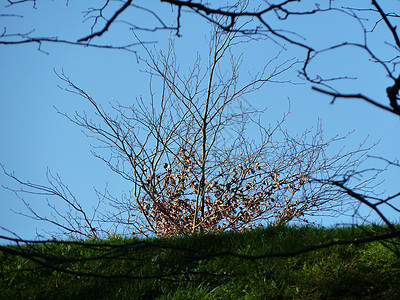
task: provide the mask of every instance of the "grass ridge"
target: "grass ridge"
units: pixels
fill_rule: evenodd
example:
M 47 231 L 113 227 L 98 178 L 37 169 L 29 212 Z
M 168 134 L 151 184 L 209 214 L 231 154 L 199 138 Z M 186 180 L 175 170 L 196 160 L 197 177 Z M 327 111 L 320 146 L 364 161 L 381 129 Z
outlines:
M 55 243 L 7 247 L 25 251 L 43 261 L 40 255 L 47 255 L 46 262 L 58 268 L 50 269 L 24 258 L 0 252 L 0 299 L 7 299 L 203 299 L 381 299 L 400 299 L 400 258 L 386 247 L 391 244 L 377 242 L 336 246 L 317 250 L 291 257 L 278 257 L 255 260 L 226 255 L 203 259 L 209 254 L 227 252 L 250 256 L 291 251 L 332 241 L 346 240 L 386 232 L 387 228 L 383 226 L 371 226 L 328 228 L 309 226 L 279 226 L 258 229 L 241 233 L 237 232 L 143 239 L 132 239 L 117 237 L 107 240 L 87 240 L 81 244 Z M 89 277 L 82 274 L 98 274 L 107 278 Z M 67 270 L 70 274 L 60 271 Z

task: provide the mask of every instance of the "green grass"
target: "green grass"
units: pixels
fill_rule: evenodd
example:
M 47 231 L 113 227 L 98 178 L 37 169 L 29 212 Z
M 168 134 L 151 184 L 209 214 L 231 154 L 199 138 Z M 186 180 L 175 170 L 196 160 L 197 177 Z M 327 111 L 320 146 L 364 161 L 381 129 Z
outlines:
M 156 239 L 136 240 L 117 238 L 105 241 L 93 240 L 84 242 L 84 246 L 64 244 L 49 244 L 32 247 L 24 246 L 20 249 L 53 257 L 45 262 L 72 272 L 97 274 L 110 276 L 125 275 L 132 278 L 98 278 L 69 274 L 44 267 L 27 259 L 0 252 L 0 299 L 361 299 L 400 299 L 400 259 L 378 241 L 366 244 L 335 246 L 290 257 L 278 257 L 253 260 L 227 255 L 211 256 L 215 253 L 228 252 L 251 256 L 273 253 L 282 253 L 299 250 L 311 246 L 346 239 L 362 235 L 367 231 L 385 231 L 383 227 L 373 227 L 329 229 L 313 227 L 295 227 L 283 226 L 265 228 L 242 233 L 232 232 Z M 152 277 L 163 274 L 167 277 L 143 279 L 139 277 Z M 103 259 L 75 261 L 95 256 Z M 100 243 L 106 244 L 110 247 L 96 247 Z M 19 249 L 14 246 L 8 246 L 12 249 Z M 39 255 L 38 260 L 44 261 Z M 167 245 L 172 247 L 158 247 Z

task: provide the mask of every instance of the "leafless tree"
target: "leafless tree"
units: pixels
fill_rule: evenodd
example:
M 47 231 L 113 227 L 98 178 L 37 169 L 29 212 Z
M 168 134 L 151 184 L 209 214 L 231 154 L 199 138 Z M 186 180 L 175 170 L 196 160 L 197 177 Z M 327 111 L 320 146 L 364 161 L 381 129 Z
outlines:
M 55 206 L 50 205 L 56 214 L 67 223 L 41 217 L 24 202 L 34 217 L 57 225 L 68 235 L 96 236 L 101 232 L 114 233 L 118 232 L 164 235 L 174 235 L 205 231 L 243 230 L 266 224 L 283 223 L 293 220 L 307 221 L 308 215 L 342 213 L 354 204 L 346 194 L 337 189 L 332 189 L 328 182 L 339 181 L 344 174 L 356 173 L 367 149 L 361 149 L 329 156 L 325 150 L 340 138 L 323 141 L 321 127 L 292 138 L 281 126 L 286 116 L 276 125 L 269 127 L 261 121 L 262 111 L 236 107 L 241 97 L 262 87 L 266 84 L 291 83 L 279 78 L 289 69 L 299 63 L 295 60 L 280 62 L 278 54 L 256 74 L 243 81 L 241 74 L 241 56 L 235 57 L 233 47 L 239 43 L 247 42 L 239 34 L 241 28 L 248 24 L 240 24 L 238 29 L 227 32 L 217 26 L 211 35 L 208 60 L 203 62 L 199 55 L 186 73 L 182 71 L 174 51 L 174 43 L 172 38 L 167 52 L 153 51 L 142 44 L 148 56 L 143 60 L 150 78 L 149 98 L 139 97 L 134 104 L 126 107 L 115 102 L 111 109 L 115 114 L 108 113 L 89 95 L 75 84 L 64 74 L 58 75 L 66 84 L 66 90 L 80 96 L 91 105 L 95 115 L 78 114 L 74 117 L 64 115 L 99 141 L 99 147 L 107 149 L 111 156 L 95 153 L 113 171 L 132 184 L 132 188 L 121 200 L 106 193 L 102 195 L 117 210 L 106 215 L 89 218 L 71 193 L 67 190 L 72 200 L 65 195 L 63 183 L 57 178 L 58 189 L 54 185 L 50 188 L 21 182 L 25 187 L 59 197 L 68 205 L 69 211 L 65 214 L 59 212 Z M 358 191 L 368 187 L 369 179 L 355 185 Z M 249 137 L 248 130 L 259 132 L 257 137 Z M 111 224 L 111 228 L 104 229 L 104 224 Z M 78 212 L 73 219 L 71 211 Z
M 153 5 L 139 5 L 128 1 L 105 1 L 97 8 L 91 7 L 83 10 L 84 21 L 91 22 L 89 32 L 74 40 L 56 36 L 34 36 L 34 28 L 25 33 L 12 32 L 12 28 L 5 27 L 0 37 L 0 44 L 11 45 L 29 43 L 37 43 L 40 50 L 43 43 L 53 42 L 114 49 L 123 49 L 133 51 L 134 47 L 144 42 L 126 45 L 104 44 L 93 42 L 99 41 L 103 34 L 113 28 L 117 22 L 125 24 L 134 32 L 145 31 L 150 32 L 168 30 L 172 30 L 179 36 L 184 25 L 186 16 L 197 16 L 217 26 L 220 30 L 250 37 L 267 37 L 277 43 L 287 43 L 300 49 L 300 56 L 305 57 L 300 74 L 311 84 L 314 90 L 334 98 L 332 103 L 337 99 L 360 99 L 399 116 L 398 93 L 400 88 L 398 71 L 397 69 L 400 45 L 397 24 L 400 15 L 389 5 L 375 0 L 367 3 L 353 5 L 348 3 L 342 4 L 338 1 L 314 1 L 306 4 L 301 1 L 288 0 L 273 3 L 254 1 L 245 2 L 244 9 L 236 9 L 243 2 L 232 1 L 223 6 L 212 3 L 204 2 L 165 0 Z M 324 70 L 314 68 L 319 58 L 339 50 L 339 49 L 355 48 L 366 55 L 366 63 L 374 63 L 381 67 L 392 82 L 386 89 L 387 103 L 364 94 L 362 90 L 341 91 L 340 85 L 336 86 L 336 82 L 352 78 L 346 74 L 339 74 L 333 77 L 324 75 Z M 292 18 L 302 19 L 331 13 L 343 14 L 357 21 L 362 34 L 362 42 L 344 40 L 324 48 L 319 48 L 308 41 L 305 33 L 288 30 L 285 26 Z M 8 0 L 4 6 L 4 11 L 0 16 L 4 20 L 13 19 L 17 21 L 25 17 L 17 11 L 19 7 L 30 5 L 35 9 L 40 9 L 41 1 L 29 0 L 12 1 Z M 367 205 L 374 209 L 386 203 L 394 210 L 397 206 L 392 204 L 398 197 L 397 193 L 385 199 L 374 199 L 378 202 Z M 142 25 L 134 21 L 137 13 L 145 13 L 154 20 L 152 25 Z M 350 177 L 345 180 L 332 182 L 335 187 L 341 189 L 353 197 L 352 189 L 345 185 Z M 391 41 L 377 39 L 385 30 L 391 37 Z M 205 200 L 201 195 L 199 201 L 199 208 L 202 213 Z M 397 165 L 396 161 L 381 158 L 392 167 Z M 392 53 L 389 57 L 379 50 L 384 47 Z M 234 21 L 243 26 L 233 27 Z M 377 197 L 369 195 L 361 195 L 360 197 Z M 162 9 L 169 8 L 168 14 Z M 385 218 L 384 223 L 390 222 Z

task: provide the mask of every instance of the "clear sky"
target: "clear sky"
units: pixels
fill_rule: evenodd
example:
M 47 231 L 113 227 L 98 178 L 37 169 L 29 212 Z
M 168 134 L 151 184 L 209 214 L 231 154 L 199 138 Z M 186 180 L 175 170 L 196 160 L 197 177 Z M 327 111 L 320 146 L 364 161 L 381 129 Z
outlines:
M 9 46 L 0 45 L 0 161 L 8 171 L 12 171 L 23 180 L 46 184 L 46 169 L 59 174 L 85 208 L 91 209 L 96 197 L 92 187 L 103 190 L 107 183 L 111 192 L 120 195 L 127 185 L 108 170 L 105 165 L 91 155 L 90 140 L 81 133 L 79 128 L 57 113 L 56 108 L 69 114 L 90 109 L 79 98 L 62 90 L 57 86 L 63 84 L 54 73 L 63 71 L 77 84 L 106 108 L 109 100 L 116 99 L 128 105 L 138 96 L 147 94 L 148 76 L 141 71 L 146 67 L 137 61 L 137 56 L 132 52 L 44 43 L 41 49 L 49 54 L 37 50 L 37 44 Z M 370 144 L 380 141 L 371 154 L 382 156 L 391 159 L 398 158 L 400 143 L 398 136 L 400 120 L 394 115 L 357 100 L 339 100 L 332 106 L 329 98 L 311 90 L 310 86 L 297 77 L 297 70 L 293 69 L 281 79 L 298 83 L 297 85 L 279 84 L 267 84 L 259 91 L 245 98 L 256 108 L 268 107 L 265 117 L 265 122 L 274 123 L 287 111 L 289 98 L 292 112 L 284 127 L 292 134 L 300 133 L 321 121 L 327 138 L 355 131 L 343 144 L 349 150 L 354 149 L 367 137 Z M 8 33 L 28 31 L 36 27 L 35 36 L 58 36 L 75 40 L 87 34 L 88 23 L 82 24 L 82 9 L 76 1 L 70 1 L 68 8 L 63 1 L 38 2 L 36 11 L 31 8 L 32 4 L 18 6 L 7 11 L 25 15 L 24 19 L 9 17 L 0 19 L 1 27 L 7 26 Z M 392 83 L 386 78 L 383 70 L 352 49 L 348 49 L 320 58 L 318 67 L 324 69 L 325 74 L 347 73 L 360 79 L 341 83 L 344 88 L 354 92 L 362 92 L 386 104 L 385 89 Z M 316 48 L 326 47 L 343 40 L 351 40 L 359 42 L 362 36 L 356 21 L 349 16 L 331 13 L 303 19 L 293 18 L 288 21 L 287 28 L 304 33 Z M 183 65 L 190 65 L 197 52 L 206 59 L 207 53 L 206 35 L 210 27 L 198 17 L 183 15 L 181 37 L 176 39 L 176 48 Z M 15 214 L 10 210 L 27 212 L 15 194 L 0 188 L 0 226 L 7 228 L 25 238 L 34 238 L 36 230 L 53 230 L 47 225 Z M 244 70 L 250 72 L 276 55 L 280 48 L 270 40 L 243 44 L 237 52 L 244 52 Z M 130 43 L 136 41 L 128 27 L 120 23 L 112 27 L 101 41 Z M 158 33 L 139 33 L 140 38 L 147 41 L 157 41 L 156 48 L 165 49 L 169 33 L 165 31 Z M 384 187 L 391 193 L 400 185 L 398 172 L 388 174 Z M 287 45 L 288 50 L 283 53 L 281 61 L 295 57 L 304 58 L 304 51 L 298 47 Z M 32 207 L 47 212 L 45 199 L 26 196 Z M 384 29 L 377 39 L 372 41 L 384 55 L 389 50 L 383 46 L 382 40 L 390 38 Z M 1 173 L 0 185 L 18 187 Z M 315 222 L 327 225 L 346 220 L 327 220 L 319 218 Z M 137 22 L 149 22 L 147 15 L 135 15 Z M 165 15 L 171 14 L 170 7 L 158 4 Z M 1 1 L 0 11 L 4 9 L 6 1 Z M 144 55 L 143 51 L 137 48 L 138 55 Z M 391 219 L 399 219 L 394 214 Z

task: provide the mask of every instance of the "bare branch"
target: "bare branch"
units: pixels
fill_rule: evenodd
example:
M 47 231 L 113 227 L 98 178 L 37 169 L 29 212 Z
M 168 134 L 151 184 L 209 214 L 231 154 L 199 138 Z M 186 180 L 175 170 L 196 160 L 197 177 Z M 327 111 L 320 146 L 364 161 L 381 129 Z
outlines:
M 95 37 L 97 36 L 99 37 L 103 35 L 108 30 L 111 25 L 121 13 L 125 11 L 130 5 L 132 2 L 132 0 L 127 0 L 121 8 L 116 11 L 113 15 L 107 22 L 103 29 L 100 30 L 85 37 L 78 40 L 78 42 L 82 42 L 90 40 Z

